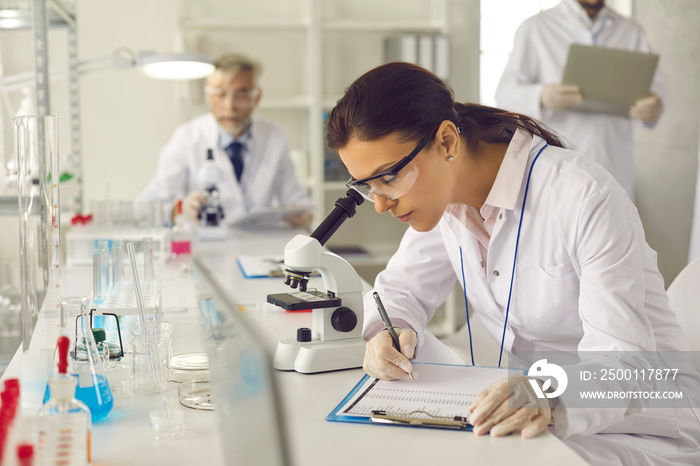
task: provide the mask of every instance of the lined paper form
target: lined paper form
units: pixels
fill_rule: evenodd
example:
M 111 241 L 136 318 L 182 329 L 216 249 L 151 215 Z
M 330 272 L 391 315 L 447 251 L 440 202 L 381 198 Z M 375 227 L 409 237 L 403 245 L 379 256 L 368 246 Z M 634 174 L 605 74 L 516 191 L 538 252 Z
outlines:
M 508 369 L 466 366 L 428 364 L 414 363 L 414 369 L 420 375 L 417 380 L 382 381 L 370 377 L 338 411 L 341 416 L 369 417 L 375 409 L 397 414 L 410 414 L 414 417 L 429 418 L 428 414 L 415 412 L 422 411 L 436 417 L 452 417 L 457 416 L 468 417 L 470 405 L 481 391 L 495 381 L 508 377 Z

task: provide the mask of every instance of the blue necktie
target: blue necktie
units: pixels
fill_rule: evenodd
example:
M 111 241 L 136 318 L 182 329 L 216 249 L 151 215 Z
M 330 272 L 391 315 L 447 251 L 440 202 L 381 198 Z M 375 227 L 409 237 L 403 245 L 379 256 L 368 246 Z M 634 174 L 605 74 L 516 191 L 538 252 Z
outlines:
M 243 158 L 242 154 L 243 144 L 240 142 L 234 141 L 225 148 L 226 152 L 232 163 L 236 175 L 236 179 L 240 181 L 241 175 L 243 171 Z

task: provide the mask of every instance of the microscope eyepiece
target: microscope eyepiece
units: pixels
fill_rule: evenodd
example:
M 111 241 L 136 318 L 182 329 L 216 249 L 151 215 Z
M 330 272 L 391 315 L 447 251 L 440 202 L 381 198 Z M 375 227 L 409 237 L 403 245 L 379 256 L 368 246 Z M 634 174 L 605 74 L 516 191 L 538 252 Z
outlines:
M 334 209 L 330 212 L 322 222 L 310 236 L 318 241 L 323 246 L 327 241 L 344 222 L 346 219 L 354 216 L 356 212 L 356 207 L 362 204 L 365 200 L 360 193 L 353 189 L 349 189 L 344 197 L 336 200 Z

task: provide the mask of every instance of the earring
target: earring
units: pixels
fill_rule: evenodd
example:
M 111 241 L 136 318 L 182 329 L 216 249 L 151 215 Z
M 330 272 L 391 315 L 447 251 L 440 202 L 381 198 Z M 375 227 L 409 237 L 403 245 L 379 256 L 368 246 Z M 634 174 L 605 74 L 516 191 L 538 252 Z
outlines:
M 452 162 L 454 161 L 454 157 L 453 156 L 449 156 L 447 160 L 449 161 L 447 162 Z

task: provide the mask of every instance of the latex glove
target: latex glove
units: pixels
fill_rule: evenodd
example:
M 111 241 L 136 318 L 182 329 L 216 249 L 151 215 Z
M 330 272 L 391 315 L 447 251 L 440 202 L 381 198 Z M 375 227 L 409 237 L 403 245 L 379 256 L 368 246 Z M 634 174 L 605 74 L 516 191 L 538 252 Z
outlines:
M 308 229 L 312 219 L 312 211 L 305 211 L 298 214 L 290 215 L 285 216 L 284 219 L 288 224 L 295 228 Z
M 363 368 L 369 375 L 382 380 L 387 380 L 406 379 L 410 378 L 408 373 L 413 372 L 414 378 L 417 378 L 409 359 L 413 358 L 417 340 L 416 332 L 412 330 L 394 327 L 399 340 L 401 350 L 400 354 L 394 347 L 392 338 L 387 330 L 383 330 L 375 335 L 366 345 L 366 350 L 364 359 Z
M 648 123 L 651 123 L 657 120 L 661 115 L 663 111 L 663 103 L 660 97 L 653 93 L 652 94 L 637 101 L 630 109 L 629 114 L 630 118 L 644 121 Z
M 198 221 L 198 216 L 201 209 L 205 201 L 204 195 L 200 192 L 196 191 L 191 191 L 186 197 L 183 201 L 183 213 L 186 219 L 195 223 L 199 222 Z
M 548 426 L 552 416 L 552 404 L 550 398 L 539 399 L 534 392 L 527 377 L 520 375 L 516 375 L 495 382 L 480 393 L 470 407 L 469 421 L 474 427 L 474 434 L 482 435 L 488 432 L 493 436 L 503 436 L 520 429 L 523 438 L 532 438 L 543 432 Z
M 583 98 L 579 86 L 564 84 L 548 84 L 543 87 L 541 97 L 541 102 L 543 106 L 554 110 L 562 109 L 582 102 Z

